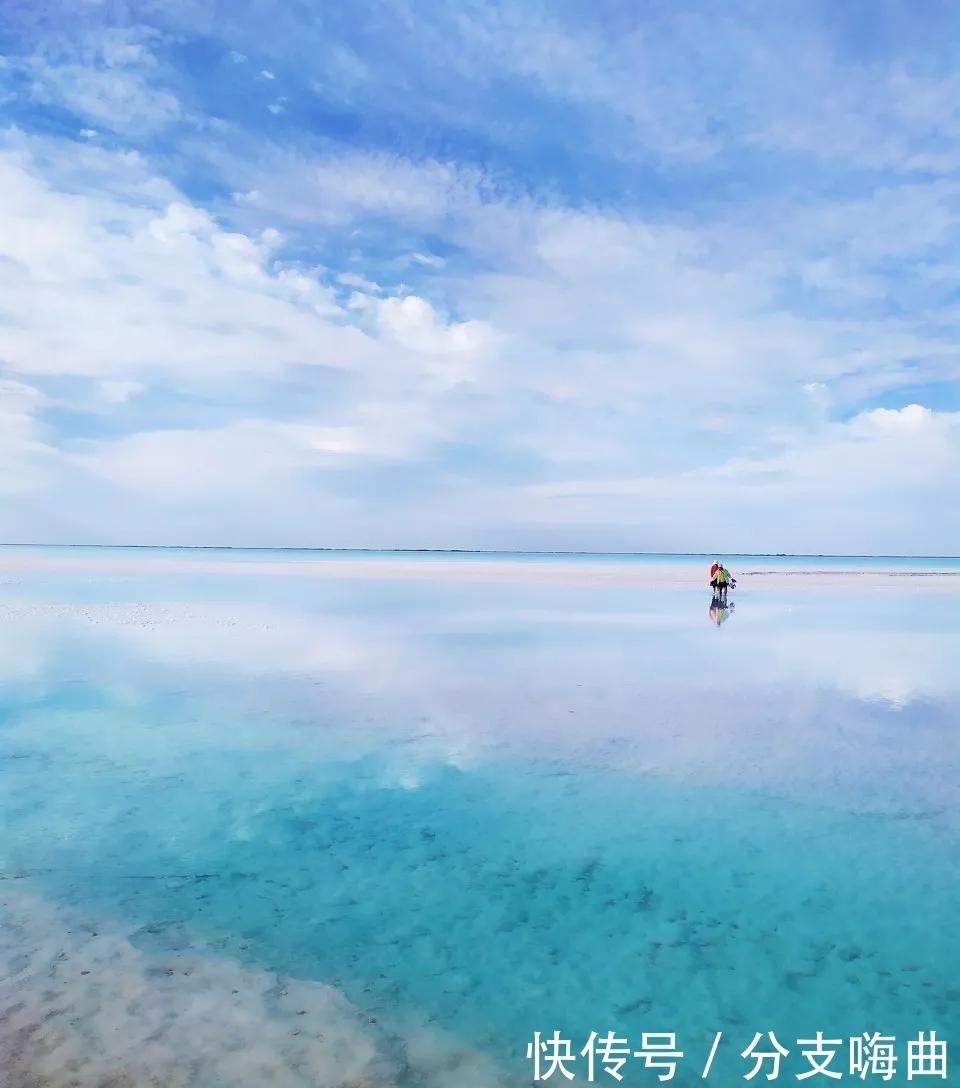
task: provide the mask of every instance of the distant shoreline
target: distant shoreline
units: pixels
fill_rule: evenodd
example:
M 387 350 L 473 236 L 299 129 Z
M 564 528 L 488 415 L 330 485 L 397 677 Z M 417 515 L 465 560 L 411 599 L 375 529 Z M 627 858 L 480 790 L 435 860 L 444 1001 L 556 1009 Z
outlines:
M 783 553 L 744 553 L 725 551 L 688 552 L 568 550 L 564 549 L 532 549 L 528 550 L 452 548 L 394 548 L 306 546 L 205 545 L 130 544 L 0 542 L 0 553 L 5 550 L 45 550 L 199 552 L 213 552 L 340 555 L 445 555 L 533 557 L 587 557 L 601 559 L 711 559 L 718 556 L 726 559 L 827 560 L 848 560 L 922 562 L 960 562 L 960 556 L 911 554 Z

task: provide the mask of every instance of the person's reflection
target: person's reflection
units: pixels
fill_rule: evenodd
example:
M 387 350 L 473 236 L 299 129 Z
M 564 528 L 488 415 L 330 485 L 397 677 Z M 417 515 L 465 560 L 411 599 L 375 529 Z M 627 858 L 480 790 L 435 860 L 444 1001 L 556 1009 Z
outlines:
M 723 602 L 717 596 L 713 596 L 708 614 L 711 621 L 714 625 L 719 626 L 728 619 L 733 610 L 734 605 Z

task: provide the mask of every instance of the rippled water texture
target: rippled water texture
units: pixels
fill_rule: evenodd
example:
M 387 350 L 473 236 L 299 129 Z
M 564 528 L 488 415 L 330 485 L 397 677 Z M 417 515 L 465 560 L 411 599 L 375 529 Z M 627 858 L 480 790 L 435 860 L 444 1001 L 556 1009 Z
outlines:
M 622 1035 L 638 1050 L 642 1032 L 674 1032 L 683 1054 L 673 1084 L 698 1084 L 716 1032 L 723 1033 L 709 1082 L 739 1083 L 754 1064 L 739 1056 L 758 1032 L 773 1031 L 786 1049 L 781 1081 L 810 1068 L 796 1041 L 878 1032 L 896 1037 L 904 1083 L 907 1039 L 932 1030 L 952 1044 L 960 1035 L 960 953 L 957 939 L 960 598 L 955 592 L 742 584 L 727 623 L 711 622 L 708 595 L 691 586 L 413 580 L 292 575 L 152 569 L 147 555 L 136 572 L 24 570 L 0 574 L 0 1051 L 5 1087 L 477 1086 L 530 1084 L 529 1040 L 560 1030 L 578 1053 L 592 1031 Z M 623 1083 L 657 1084 L 656 1074 L 631 1058 Z M 846 1042 L 831 1067 L 848 1075 Z M 567 1066 L 586 1084 L 585 1057 Z

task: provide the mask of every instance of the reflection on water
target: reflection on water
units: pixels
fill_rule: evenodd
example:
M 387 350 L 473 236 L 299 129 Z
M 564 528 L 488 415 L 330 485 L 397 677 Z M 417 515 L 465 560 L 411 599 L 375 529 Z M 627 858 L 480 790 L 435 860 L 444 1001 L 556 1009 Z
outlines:
M 697 1083 L 715 1032 L 724 1031 L 712 1078 L 748 1073 L 740 1053 L 759 1031 L 773 1030 L 788 1049 L 786 1075 L 804 1070 L 795 1040 L 881 1031 L 905 1040 L 921 1030 L 956 1038 L 959 956 L 951 925 L 958 881 L 957 617 L 948 596 L 817 591 L 799 599 L 754 592 L 719 640 L 704 624 L 699 590 L 355 583 L 347 587 L 270 576 L 95 580 L 73 577 L 4 585 L 0 706 L 0 893 L 6 923 L 0 941 L 0 1056 L 13 1084 L 236 1085 L 529 1084 L 525 1047 L 535 1031 L 567 1033 L 578 1052 L 592 1029 L 639 1039 L 642 1031 L 674 1031 L 684 1053 L 674 1084 Z
M 732 614 L 736 603 L 720 601 L 717 597 L 712 597 L 708 614 L 711 622 L 716 626 L 722 625 Z

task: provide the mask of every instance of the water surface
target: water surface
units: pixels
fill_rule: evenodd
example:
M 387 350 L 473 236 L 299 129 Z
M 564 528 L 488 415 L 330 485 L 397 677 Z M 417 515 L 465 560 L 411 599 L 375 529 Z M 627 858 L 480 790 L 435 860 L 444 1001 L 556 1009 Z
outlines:
M 560 1030 L 579 1052 L 591 1032 L 615 1032 L 639 1049 L 642 1032 L 674 1032 L 682 1052 L 674 1084 L 698 1083 L 716 1032 L 723 1032 L 710 1080 L 741 1079 L 753 1066 L 739 1056 L 758 1032 L 773 1031 L 788 1053 L 782 1077 L 810 1069 L 796 1042 L 822 1033 L 845 1041 L 832 1067 L 847 1073 L 847 1037 L 877 1031 L 897 1037 L 905 1080 L 906 1042 L 922 1031 L 957 1037 L 960 957 L 953 929 L 958 890 L 957 739 L 959 616 L 950 594 L 817 589 L 795 595 L 750 587 L 718 628 L 702 592 L 688 588 L 359 581 L 156 572 L 120 576 L 45 571 L 4 577 L 0 706 L 0 892 L 3 908 L 0 1050 L 15 1085 L 132 1084 L 198 1085 L 529 1084 L 528 1040 Z M 658 1083 L 634 1058 L 623 1069 L 626 1083 Z M 585 1057 L 568 1067 L 586 1081 Z

